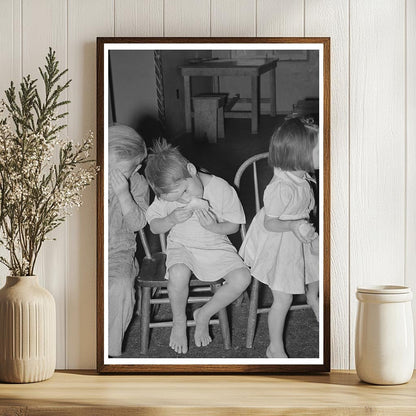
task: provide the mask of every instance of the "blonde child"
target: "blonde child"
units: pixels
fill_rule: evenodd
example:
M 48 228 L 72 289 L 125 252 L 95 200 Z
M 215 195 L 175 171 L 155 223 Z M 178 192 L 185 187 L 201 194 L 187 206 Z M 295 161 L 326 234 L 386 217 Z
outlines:
M 138 264 L 135 256 L 136 250 L 136 232 L 146 225 L 145 212 L 148 206 L 149 192 L 148 186 L 144 177 L 138 173 L 142 162 L 147 154 L 145 143 L 135 130 L 127 126 L 121 125 L 116 125 L 109 128 L 109 141 L 108 145 L 109 165 L 108 220 L 109 231 L 108 248 L 109 273 L 108 279 L 109 333 L 109 356 L 121 356 L 123 338 L 132 316 L 135 301 L 134 280 L 138 273 Z
M 169 346 L 177 353 L 186 353 L 188 349 L 186 330 L 186 303 L 191 272 L 200 280 L 211 282 L 223 278 L 225 283 L 208 302 L 194 312 L 194 317 L 196 324 L 194 337 L 195 345 L 199 347 L 208 345 L 211 341 L 208 324 L 211 317 L 239 297 L 247 287 L 251 279 L 250 273 L 227 236 L 238 231 L 239 225 L 245 222 L 244 212 L 234 189 L 223 179 L 209 174 L 197 171 L 196 167 L 181 155 L 180 151 L 163 141 L 159 141 L 154 145 L 153 154 L 149 154 L 145 175 L 156 196 L 146 214 L 152 233 L 169 233 L 167 240 L 167 259 L 166 263 L 168 283 L 168 290 L 173 316 L 173 326 L 171 332 Z
M 273 303 L 268 316 L 270 343 L 266 352 L 267 357 L 287 358 L 283 340 L 283 332 L 286 318 L 294 294 L 306 293 L 307 300 L 318 319 L 319 313 L 318 255 L 317 251 L 318 235 L 308 221 L 310 212 L 314 207 L 315 203 L 312 190 L 308 182 L 313 179 L 306 173 L 318 167 L 319 161 L 318 131 L 317 127 L 299 119 L 289 119 L 273 133 L 269 148 L 269 163 L 274 169 L 274 175 L 264 192 L 264 207 L 256 214 L 240 249 L 240 254 L 251 269 L 252 276 L 270 287 L 273 294 Z

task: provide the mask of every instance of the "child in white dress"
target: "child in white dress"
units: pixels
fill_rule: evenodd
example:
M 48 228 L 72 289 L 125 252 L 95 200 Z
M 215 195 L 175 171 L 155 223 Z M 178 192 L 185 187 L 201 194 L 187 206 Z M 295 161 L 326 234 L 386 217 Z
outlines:
M 318 128 L 299 119 L 289 119 L 272 134 L 269 150 L 269 163 L 274 169 L 274 176 L 266 188 L 263 196 L 264 206 L 255 216 L 240 249 L 240 254 L 251 269 L 252 276 L 270 287 L 273 294 L 273 303 L 268 316 L 270 340 L 266 355 L 271 358 L 287 358 L 283 341 L 283 333 L 286 317 L 294 295 L 305 293 L 305 284 L 307 301 L 311 306 L 318 319 L 319 313 L 319 257 L 317 249 L 319 245 L 318 235 L 308 221 L 310 212 L 315 204 L 313 193 L 308 181 L 313 180 L 307 172 L 319 167 Z
M 108 132 L 109 178 L 108 201 L 108 225 L 109 229 L 108 246 L 108 297 L 109 315 L 108 319 L 109 331 L 108 352 L 113 357 L 121 355 L 123 338 L 132 317 L 135 301 L 134 281 L 138 273 L 138 263 L 135 256 L 136 250 L 136 232 L 146 225 L 145 213 L 148 206 L 149 196 L 149 187 L 144 177 L 138 173 L 142 162 L 147 154 L 146 146 L 142 138 L 130 127 L 123 125 L 114 125 L 109 128 Z
M 181 155 L 179 151 L 163 140 L 156 143 L 148 159 L 145 175 L 156 196 L 146 213 L 146 217 L 152 232 L 157 234 L 169 232 L 167 240 L 167 264 L 168 291 L 173 317 L 173 323 L 169 345 L 176 353 L 186 353 L 188 349 L 186 330 L 186 304 L 189 288 L 189 282 L 192 272 L 200 280 L 211 282 L 223 278 L 225 282 L 208 302 L 194 312 L 194 317 L 196 324 L 194 337 L 196 346 L 207 346 L 211 341 L 208 324 L 211 317 L 239 297 L 250 283 L 251 277 L 248 269 L 229 240 L 227 236 L 238 231 L 240 224 L 245 223 L 245 216 L 240 202 L 234 189 L 223 179 L 209 174 L 197 171 L 196 167 Z

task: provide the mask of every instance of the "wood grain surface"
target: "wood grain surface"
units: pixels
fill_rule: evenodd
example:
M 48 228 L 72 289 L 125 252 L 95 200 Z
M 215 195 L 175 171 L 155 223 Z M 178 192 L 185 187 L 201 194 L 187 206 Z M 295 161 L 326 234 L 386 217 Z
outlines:
M 348 329 L 351 324 L 349 317 L 350 313 L 349 284 L 349 247 L 348 232 L 349 224 L 347 220 L 349 216 L 349 153 L 349 116 L 348 85 L 345 81 L 349 76 L 349 57 L 348 48 L 331 47 L 331 54 L 331 185 L 333 190 L 331 194 L 331 277 L 331 341 L 331 362 L 332 368 L 344 369 L 349 367 L 349 346 L 350 334 Z M 317 0 L 306 4 L 305 36 L 330 36 L 332 45 L 348 45 L 348 3 L 335 0 Z
M 21 5 L 22 25 L 21 29 L 22 49 L 22 72 L 23 76 L 30 74 L 32 79 L 37 77 L 39 91 L 42 96 L 44 90 L 38 67 L 44 67 L 49 47 L 56 51 L 56 58 L 60 63 L 59 70 L 63 70 L 68 67 L 67 56 L 67 19 L 66 0 L 42 0 L 35 2 L 28 0 L 22 0 Z M 48 239 L 56 239 L 53 243 L 46 241 L 41 248 L 35 268 L 35 273 L 39 278 L 40 285 L 47 288 L 53 295 L 56 303 L 57 341 L 57 367 L 64 367 L 66 363 L 66 291 L 68 271 L 66 261 L 68 257 L 68 222 L 54 230 L 48 235 Z M 68 137 L 68 129 L 66 128 L 60 132 L 62 138 Z M 65 101 L 69 92 L 65 91 L 60 98 Z M 43 18 L 49 24 L 38 24 Z M 60 111 L 67 111 L 67 106 L 63 106 Z M 65 82 L 68 78 L 66 74 L 61 81 Z M 58 155 L 54 155 L 54 160 L 58 161 Z
M 66 262 L 67 273 L 66 290 L 66 361 L 65 366 L 71 368 L 86 368 L 95 358 L 95 324 L 85 317 L 95 316 L 96 307 L 95 302 L 96 283 L 91 277 L 95 275 L 96 265 L 96 227 L 95 223 L 96 211 L 96 190 L 97 182 L 93 182 L 84 192 L 82 208 L 74 211 L 67 221 L 68 232 Z M 71 102 L 68 106 L 68 135 L 75 143 L 79 143 L 89 132 L 95 130 L 96 114 L 95 108 L 96 92 L 96 76 L 95 41 L 91 41 L 95 33 L 102 33 L 110 36 L 114 36 L 114 11 L 113 0 L 71 0 L 68 4 L 68 57 L 69 77 L 72 81 L 69 91 L 69 98 Z M 82 256 L 75 255 L 73 251 L 86 254 Z M 98 160 L 95 154 L 91 155 Z
M 373 0 L 366 1 L 352 0 L 350 4 L 350 20 L 357 23 L 351 27 L 350 38 L 352 54 L 350 64 L 350 196 L 350 226 L 350 321 L 355 324 L 357 308 L 356 288 L 360 286 L 383 284 L 404 284 L 405 272 L 405 243 L 407 231 L 405 225 L 405 177 L 406 173 L 405 160 L 405 83 L 396 84 L 397 78 L 404 79 L 405 73 L 405 50 L 404 45 L 405 1 L 390 2 Z M 350 325 L 350 367 L 354 366 L 354 345 L 355 325 Z M 388 30 L 382 29 L 378 22 L 388 16 Z M 390 52 L 378 54 L 381 49 Z M 402 42 L 401 48 L 396 46 Z
M 382 415 L 416 415 L 415 377 L 407 384 L 396 386 L 378 386 L 361 383 L 354 372 L 334 372 L 328 375 L 241 376 L 100 376 L 92 372 L 57 372 L 51 379 L 41 383 L 17 385 L 0 384 L 0 415 L 90 415 L 94 414 L 107 415 L 191 415 L 197 414 L 206 415 L 315 415 L 336 416 L 369 414 Z

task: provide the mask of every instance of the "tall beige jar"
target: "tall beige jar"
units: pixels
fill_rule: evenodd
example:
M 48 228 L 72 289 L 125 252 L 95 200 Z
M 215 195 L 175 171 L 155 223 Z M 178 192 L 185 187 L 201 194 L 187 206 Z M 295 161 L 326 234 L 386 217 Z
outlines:
M 24 276 L 20 277 L 8 276 L 5 285 L 0 291 L 0 381 L 12 383 L 25 383 L 36 382 L 48 379 L 53 375 L 56 364 L 56 312 L 54 298 L 48 291 L 40 286 L 36 276 Z
M 358 288 L 356 295 L 359 302 L 356 327 L 355 352 L 355 361 L 357 374 L 361 380 L 370 383 L 384 385 L 400 384 L 408 382 L 412 376 L 414 365 L 414 338 L 413 319 L 411 306 L 412 294 L 410 288 L 402 286 L 374 286 L 366 288 Z

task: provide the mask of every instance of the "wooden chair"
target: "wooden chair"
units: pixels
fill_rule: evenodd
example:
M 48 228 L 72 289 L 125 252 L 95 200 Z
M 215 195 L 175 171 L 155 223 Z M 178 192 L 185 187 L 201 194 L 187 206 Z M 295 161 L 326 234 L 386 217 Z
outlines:
M 138 312 L 140 316 L 140 332 L 141 336 L 140 345 L 140 353 L 145 355 L 148 351 L 150 334 L 150 328 L 165 327 L 172 327 L 172 321 L 156 322 L 152 322 L 152 316 L 154 316 L 156 308 L 163 304 L 169 304 L 169 299 L 167 293 L 167 284 L 168 280 L 165 279 L 166 267 L 166 242 L 164 234 L 160 235 L 161 250 L 163 251 L 152 254 L 144 231 L 140 230 L 139 235 L 145 254 L 141 263 L 139 275 L 136 280 L 136 284 L 139 292 L 138 301 Z M 190 282 L 190 289 L 187 304 L 201 303 L 205 303 L 211 299 L 212 295 L 224 282 L 222 279 L 214 282 L 204 282 L 199 280 L 192 276 Z M 210 319 L 210 326 L 215 324 L 220 325 L 224 345 L 224 349 L 231 349 L 231 341 L 227 311 L 225 308 L 218 312 L 218 319 Z M 195 326 L 195 320 L 187 320 L 187 326 Z
M 259 183 L 258 166 L 258 162 L 268 158 L 268 153 L 264 152 L 253 156 L 246 160 L 239 168 L 236 173 L 234 180 L 234 184 L 238 191 L 240 188 L 241 180 L 247 169 L 252 168 L 252 176 L 254 191 L 255 214 L 261 209 L 262 203 L 262 196 L 264 189 L 260 189 Z M 261 282 L 254 278 L 252 278 L 251 288 L 249 300 L 249 307 L 246 338 L 246 348 L 252 348 L 254 339 L 257 322 L 257 315 L 259 314 L 268 312 L 270 307 L 259 308 L 259 294 Z M 310 306 L 305 303 L 306 299 L 304 295 L 296 295 L 290 310 L 309 308 L 308 307 Z M 240 229 L 242 241 L 245 239 L 246 233 L 246 225 L 243 223 Z

